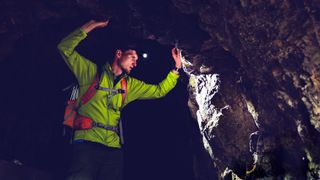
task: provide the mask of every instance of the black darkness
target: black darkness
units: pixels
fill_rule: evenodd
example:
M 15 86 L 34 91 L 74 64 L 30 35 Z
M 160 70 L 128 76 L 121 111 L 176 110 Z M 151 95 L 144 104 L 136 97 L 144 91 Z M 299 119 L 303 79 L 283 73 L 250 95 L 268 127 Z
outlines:
M 62 136 L 62 124 L 65 102 L 68 97 L 68 93 L 62 92 L 63 88 L 75 81 L 75 79 L 60 55 L 56 47 L 60 40 L 87 21 L 88 17 L 80 17 L 76 19 L 69 19 L 49 20 L 38 24 L 37 31 L 23 36 L 15 46 L 15 50 L 10 57 L 1 63 L 1 106 L 0 113 L 2 122 L 0 128 L 0 158 L 10 161 L 17 159 L 25 165 L 46 171 L 54 175 L 55 179 L 62 178 L 67 168 L 70 155 L 70 146 L 67 139 Z M 155 100 L 137 101 L 128 105 L 123 111 L 122 116 L 125 122 L 125 179 L 143 179 L 162 180 L 176 179 L 193 180 L 192 164 L 191 129 L 194 125 L 190 117 L 187 105 L 187 79 L 182 77 L 175 88 L 164 98 Z M 174 64 L 170 51 L 172 47 L 164 46 L 150 42 L 140 41 L 141 46 L 149 53 L 149 59 L 145 60 L 140 59 L 137 67 L 131 75 L 148 83 L 159 83 L 172 68 Z M 80 45 L 76 51 L 100 65 L 108 59 L 104 54 L 108 44 L 125 37 L 125 30 L 113 29 L 112 20 L 107 28 L 94 30 Z

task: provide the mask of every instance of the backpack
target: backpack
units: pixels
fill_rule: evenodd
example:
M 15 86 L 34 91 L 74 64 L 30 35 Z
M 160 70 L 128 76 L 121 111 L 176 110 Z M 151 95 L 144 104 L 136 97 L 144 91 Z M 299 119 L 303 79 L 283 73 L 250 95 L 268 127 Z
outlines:
M 79 98 L 81 98 L 78 104 L 79 85 L 75 85 L 72 87 L 72 91 L 70 97 L 68 101 L 65 109 L 63 125 L 67 126 L 73 130 L 86 130 L 95 127 L 103 128 L 104 129 L 114 131 L 120 136 L 121 141 L 122 145 L 124 143 L 122 125 L 122 121 L 120 118 L 118 127 L 112 126 L 107 126 L 96 122 L 90 118 L 82 115 L 78 113 L 78 109 L 83 105 L 85 104 L 96 94 L 97 90 L 112 91 L 112 92 L 121 93 L 122 97 L 122 104 L 120 110 L 121 110 L 124 104 L 127 92 L 127 82 L 125 77 L 121 81 L 121 89 L 115 90 L 116 89 L 105 88 L 101 88 L 99 85 L 100 78 L 99 77 L 100 72 L 97 72 L 97 74 L 93 82 L 89 87 L 85 93 Z M 64 135 L 65 133 L 65 128 L 64 130 Z

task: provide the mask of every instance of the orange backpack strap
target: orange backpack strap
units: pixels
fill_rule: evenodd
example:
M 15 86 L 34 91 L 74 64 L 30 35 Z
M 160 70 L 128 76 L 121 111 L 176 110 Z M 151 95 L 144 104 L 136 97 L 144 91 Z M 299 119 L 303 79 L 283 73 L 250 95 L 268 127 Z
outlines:
M 97 91 L 96 87 L 98 86 L 99 82 L 99 74 L 98 72 L 93 82 L 85 93 L 81 98 L 81 102 L 80 100 L 81 105 L 83 105 L 87 103 L 96 93 Z
M 124 106 L 126 97 L 128 91 L 127 90 L 127 82 L 126 78 L 123 78 L 121 81 L 121 89 L 124 90 L 124 93 L 121 93 L 122 99 L 122 103 L 120 108 L 120 112 Z M 124 142 L 123 127 L 123 126 L 122 122 L 123 124 L 121 117 L 119 120 L 118 128 L 119 126 L 119 130 L 118 132 L 120 133 L 118 133 L 120 137 L 120 142 L 123 146 Z
M 80 100 L 80 102 L 78 105 L 76 98 L 74 97 L 69 100 L 68 99 L 67 105 L 65 109 L 64 120 L 63 124 L 72 128 L 74 128 L 75 122 L 78 116 L 79 116 L 78 112 L 78 108 L 82 105 L 87 103 L 96 93 L 96 86 L 98 85 L 99 81 L 99 74 L 98 72 L 93 82 L 85 93 L 86 94 L 83 94 Z
M 127 82 L 126 78 L 123 78 L 121 81 L 121 89 L 125 90 L 124 91 L 124 93 L 121 93 L 122 97 L 122 103 L 120 109 L 121 111 L 124 105 L 127 93 Z

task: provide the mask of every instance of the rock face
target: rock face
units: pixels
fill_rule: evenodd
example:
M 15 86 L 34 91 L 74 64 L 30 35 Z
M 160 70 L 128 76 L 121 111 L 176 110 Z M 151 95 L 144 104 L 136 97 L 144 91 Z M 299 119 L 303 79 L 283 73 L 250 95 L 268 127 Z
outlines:
M 185 56 L 184 69 L 189 78 L 189 105 L 191 114 L 198 124 L 201 139 L 194 137 L 194 146 L 204 146 L 210 156 L 206 156 L 200 148 L 195 153 L 194 167 L 196 178 L 200 180 L 234 177 L 247 178 L 305 178 L 316 179 L 320 178 L 320 32 L 320 1 L 316 0 L 269 1 L 253 0 L 208 0 L 204 1 L 182 0 L 144 1 L 140 0 L 124 1 L 109 4 L 103 1 L 86 0 L 68 1 L 32 1 L 32 3 L 5 0 L 1 2 L 0 47 L 0 58 L 3 62 L 13 52 L 15 43 L 29 33 L 37 31 L 40 24 L 49 21 L 61 21 L 70 18 L 110 18 L 116 28 L 125 29 L 128 34 L 137 38 L 152 40 L 164 45 L 172 45 L 177 41 Z

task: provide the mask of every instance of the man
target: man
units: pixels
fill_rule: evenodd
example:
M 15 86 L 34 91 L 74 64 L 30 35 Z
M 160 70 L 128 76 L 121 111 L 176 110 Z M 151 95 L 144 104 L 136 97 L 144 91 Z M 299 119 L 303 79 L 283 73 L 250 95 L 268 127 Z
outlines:
M 119 122 L 121 108 L 134 100 L 143 99 L 159 98 L 165 96 L 176 85 L 179 74 L 178 70 L 181 68 L 181 54 L 179 50 L 175 48 L 172 49 L 172 56 L 175 62 L 175 67 L 162 82 L 157 85 L 147 84 L 132 77 L 128 76 L 133 68 L 137 66 L 138 56 L 135 49 L 117 49 L 114 55 L 113 62 L 104 66 L 103 71 L 100 76 L 99 87 L 115 89 L 121 89 L 121 85 L 120 81 L 125 77 L 127 89 L 126 96 L 123 105 L 121 93 L 116 94 L 98 89 L 96 93 L 87 103 L 80 106 L 78 113 L 91 119 L 95 122 L 102 124 L 109 127 L 117 127 Z M 115 130 L 98 127 L 94 127 L 86 130 L 76 130 L 74 134 L 73 147 L 73 158 L 69 172 L 68 180 L 78 180 L 122 180 L 123 158 L 120 141 L 119 133 Z M 79 98 L 85 93 L 92 84 L 95 79 L 99 67 L 95 64 L 75 51 L 75 47 L 87 36 L 87 34 L 96 28 L 105 27 L 108 25 L 108 21 L 102 22 L 98 22 L 91 20 L 65 38 L 59 43 L 58 48 L 63 58 L 76 77 L 80 87 Z

